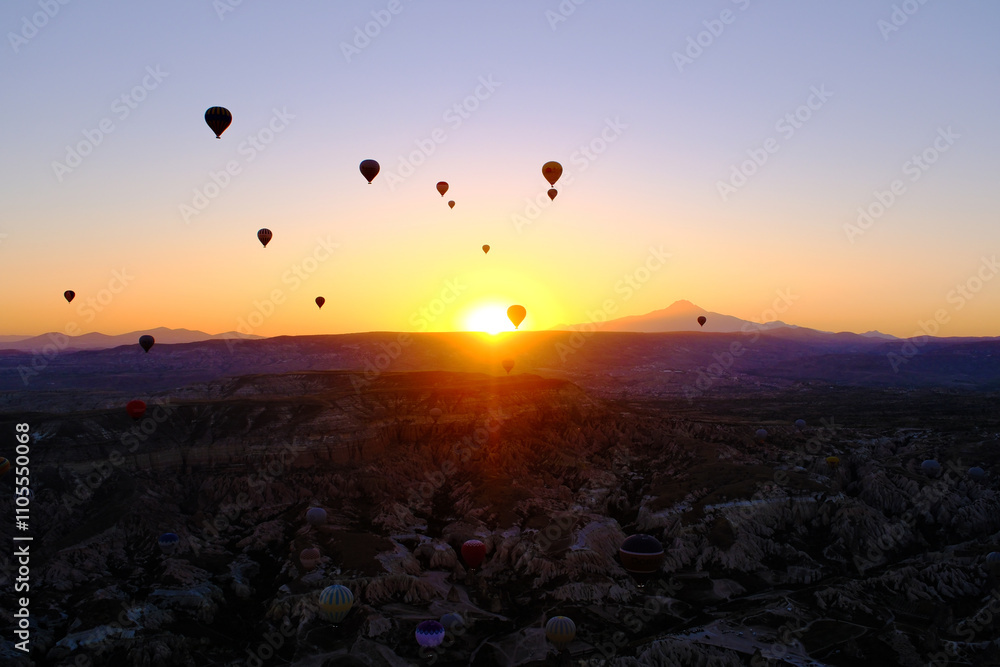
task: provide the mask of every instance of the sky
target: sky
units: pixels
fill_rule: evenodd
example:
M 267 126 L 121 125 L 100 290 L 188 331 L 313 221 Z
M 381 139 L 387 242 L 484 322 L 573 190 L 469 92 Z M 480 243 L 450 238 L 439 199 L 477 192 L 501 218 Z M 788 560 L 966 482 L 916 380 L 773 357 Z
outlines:
M 210 0 L 161 3 L 11 0 L 0 5 L 5 132 L 0 171 L 5 186 L 0 221 L 0 334 L 32 335 L 52 331 L 122 333 L 161 326 L 267 336 L 376 331 L 510 330 L 504 311 L 513 303 L 526 307 L 525 330 L 647 313 L 684 298 L 710 311 L 757 321 L 774 319 L 823 330 L 915 335 L 932 324 L 941 336 L 1000 336 L 1000 237 L 997 181 L 1000 176 L 1000 3 L 860 0 L 833 2 L 730 0 L 683 3 L 582 0 L 494 3 L 387 0 L 341 3 Z M 233 123 L 217 140 L 203 118 L 212 105 L 230 109 Z M 540 166 L 552 159 L 565 167 L 552 201 Z M 377 159 L 382 169 L 370 186 L 358 171 L 362 159 Z M 274 236 L 264 249 L 255 236 L 265 226 Z M 445 198 L 434 189 L 439 180 L 450 183 Z

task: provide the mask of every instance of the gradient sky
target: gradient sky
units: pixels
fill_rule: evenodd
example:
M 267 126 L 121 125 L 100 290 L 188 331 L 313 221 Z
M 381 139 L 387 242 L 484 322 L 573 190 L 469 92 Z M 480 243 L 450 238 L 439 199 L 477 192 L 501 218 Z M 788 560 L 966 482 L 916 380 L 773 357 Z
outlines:
M 0 158 L 4 192 L 0 232 L 0 334 L 36 334 L 68 328 L 114 334 L 159 326 L 221 332 L 246 324 L 257 335 L 466 329 L 471 311 L 492 308 L 494 319 L 515 302 L 527 307 L 526 330 L 587 321 L 610 299 L 618 316 L 643 314 L 684 298 L 709 310 L 760 321 L 783 290 L 796 297 L 779 319 L 817 329 L 914 335 L 922 322 L 943 314 L 939 335 L 1000 335 L 1000 268 L 982 262 L 1000 252 L 1000 123 L 1000 3 L 855 0 L 823 3 L 794 1 L 632 2 L 320 2 L 231 0 L 161 3 L 12 0 L 1 5 L 5 143 Z M 187 222 L 181 211 L 232 160 L 241 171 Z M 69 172 L 55 166 L 103 123 L 114 128 Z M 719 189 L 750 151 L 768 159 L 724 198 Z M 552 159 L 566 168 L 553 205 L 533 208 L 548 188 L 540 166 Z M 232 110 L 234 122 L 218 141 L 206 125 L 203 111 L 216 104 Z M 856 227 L 859 207 L 879 212 L 878 191 L 896 199 L 864 229 Z M 366 157 L 380 161 L 383 172 L 368 186 L 357 169 Z M 420 163 L 407 178 L 393 178 L 414 152 Z M 660 268 L 647 272 L 652 249 L 670 255 Z M 926 151 L 935 161 L 923 170 L 908 161 Z M 266 250 L 255 239 L 261 226 L 275 233 Z M 440 179 L 452 185 L 444 199 L 433 188 Z M 263 132 L 263 151 L 245 142 Z M 72 305 L 61 297 L 66 288 L 78 293 Z M 354 42 L 366 26 L 376 36 Z

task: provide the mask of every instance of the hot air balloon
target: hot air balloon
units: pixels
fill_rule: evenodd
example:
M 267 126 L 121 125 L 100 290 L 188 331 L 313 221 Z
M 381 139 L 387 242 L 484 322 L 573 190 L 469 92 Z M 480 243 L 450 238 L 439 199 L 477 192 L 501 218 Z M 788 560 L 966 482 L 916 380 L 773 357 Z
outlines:
M 794 423 L 795 428 L 800 431 L 804 430 L 806 426 L 806 422 L 802 419 L 797 419 Z
M 825 459 L 828 466 L 832 469 L 836 469 L 840 465 L 840 461 L 839 457 L 834 456 L 830 456 Z
M 624 569 L 640 582 L 658 572 L 664 559 L 664 551 L 660 542 L 655 537 L 645 534 L 635 534 L 625 539 L 620 548 L 619 555 Z
M 376 177 L 380 170 L 380 166 L 378 162 L 372 159 L 365 159 L 360 164 L 360 170 L 364 178 L 366 178 L 369 184 L 371 184 L 373 179 Z
M 543 164 L 542 171 L 543 175 L 552 187 L 556 182 L 561 176 L 563 169 L 560 163 L 553 161 Z
M 452 210 L 455 206 L 455 201 L 452 200 L 448 202 L 448 205 Z
M 547 194 L 550 199 L 550 200 L 554 200 L 558 193 L 557 189 L 552 188 L 547 191 Z
M 968 474 L 972 479 L 980 480 L 985 478 L 986 474 L 983 468 L 977 466 L 973 466 L 968 470 Z
M 3 457 L 0 457 L 0 476 L 6 474 L 10 469 L 11 466 L 10 461 Z
M 706 322 L 707 322 L 707 318 L 704 316 L 699 316 L 697 319 L 698 324 L 703 327 Z
M 321 309 L 325 302 L 325 298 L 321 296 L 319 296 L 315 298 L 315 302 L 320 309 Z
M 458 628 L 465 624 L 465 619 L 458 613 L 450 612 L 445 614 L 440 618 L 440 622 L 447 632 L 453 632 Z
M 986 559 L 986 563 L 989 568 L 995 571 L 1000 571 L 1000 552 L 994 552 L 987 553 Z
M 517 305 L 513 305 L 507 309 L 507 316 L 514 325 L 516 329 L 519 325 L 526 317 L 526 310 L 523 306 Z
M 761 428 L 755 432 L 755 437 L 758 442 L 762 442 L 766 439 L 768 434 L 765 429 Z
M 471 570 L 477 569 L 484 559 L 486 554 L 486 547 L 484 543 L 476 539 L 470 539 L 463 543 L 461 549 L 462 557 Z
M 321 553 L 319 549 L 314 547 L 303 549 L 300 553 L 299 558 L 300 562 L 306 570 L 311 571 L 316 567 L 321 559 Z
M 560 650 L 564 649 L 572 642 L 576 635 L 576 627 L 574 621 L 567 617 L 563 616 L 555 616 L 547 621 L 545 628 L 547 638 Z
M 130 416 L 135 420 L 141 419 L 144 415 L 146 410 L 146 404 L 140 400 L 131 400 L 126 405 L 126 410 L 129 416 Z
M 490 248 L 490 246 L 488 245 L 484 245 L 483 244 L 482 249 L 485 255 L 486 254 L 489 252 Z
M 150 335 L 142 335 L 139 339 L 139 344 L 147 354 L 153 345 L 154 345 L 155 341 L 154 337 Z
M 216 135 L 217 139 L 221 138 L 221 134 L 229 127 L 232 121 L 232 116 L 229 110 L 225 108 L 216 106 L 208 109 L 205 113 L 205 121 Z
M 941 469 L 940 464 L 935 460 L 924 460 L 921 465 L 922 470 L 929 476 L 935 476 L 940 473 Z
M 261 228 L 257 233 L 257 238 L 262 244 L 265 248 L 270 241 L 273 235 L 271 231 L 266 228 Z
M 306 514 L 306 520 L 311 525 L 321 525 L 326 523 L 327 517 L 326 511 L 318 507 L 311 507 Z
M 430 409 L 429 414 L 435 423 L 436 423 L 438 419 L 442 416 L 443 412 L 440 408 L 434 408 Z
M 331 585 L 322 591 L 319 598 L 319 604 L 322 616 L 327 620 L 335 624 L 343 620 L 349 612 L 353 605 L 354 597 L 352 591 L 348 588 L 342 585 Z
M 502 366 L 505 370 L 508 376 L 513 367 L 514 367 L 515 363 L 514 359 L 508 359 L 510 358 L 502 360 Z
M 64 297 L 67 301 L 68 302 L 72 302 L 72 301 L 75 297 L 75 292 L 71 290 L 66 290 L 64 293 Z
M 169 532 L 159 535 L 158 542 L 161 551 L 165 554 L 172 554 L 176 549 L 179 542 L 179 538 L 176 534 Z
M 435 620 L 428 620 L 420 623 L 415 630 L 415 636 L 417 641 L 420 646 L 429 648 L 439 646 L 442 642 L 445 635 L 445 629 L 443 625 Z
M 441 195 L 443 197 L 449 188 L 448 182 L 441 181 L 436 184 L 436 189 Z

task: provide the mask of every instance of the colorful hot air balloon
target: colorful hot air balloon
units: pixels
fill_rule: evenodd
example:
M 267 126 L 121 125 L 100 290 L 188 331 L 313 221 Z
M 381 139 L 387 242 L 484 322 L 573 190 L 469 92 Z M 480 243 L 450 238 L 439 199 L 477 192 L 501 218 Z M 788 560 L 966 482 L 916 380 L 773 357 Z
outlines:
M 229 127 L 232 121 L 232 116 L 229 110 L 225 108 L 216 106 L 208 109 L 205 113 L 205 121 L 216 135 L 217 139 L 221 138 L 221 134 Z
M 311 525 L 321 525 L 326 523 L 327 517 L 326 511 L 318 507 L 311 507 L 306 514 L 306 520 Z
M 761 428 L 755 432 L 755 437 L 758 442 L 763 442 L 767 437 L 768 433 L 765 429 Z
M 655 537 L 645 534 L 634 534 L 625 539 L 620 547 L 619 554 L 624 569 L 634 576 L 638 575 L 641 577 L 654 574 L 659 571 L 665 556 L 661 543 Z
M 140 400 L 131 400 L 126 405 L 126 410 L 129 416 L 130 416 L 135 420 L 141 419 L 144 415 L 146 410 L 146 404 Z
M 508 308 L 507 315 L 511 322 L 514 324 L 515 328 L 518 328 L 520 323 L 526 318 L 526 310 L 523 306 L 517 305 L 513 305 Z
M 503 368 L 504 368 L 508 375 L 512 369 L 514 367 L 515 363 L 514 359 L 508 359 L 504 359 L 501 363 Z
M 436 184 L 436 189 L 441 195 L 443 197 L 449 188 L 448 182 L 441 181 Z
M 321 553 L 319 549 L 314 547 L 303 549 L 300 553 L 299 558 L 300 562 L 306 570 L 311 571 L 316 567 L 321 559 Z
M 176 534 L 169 532 L 159 535 L 158 542 L 161 551 L 165 554 L 172 554 L 176 549 L 179 542 L 179 538 Z
M 415 630 L 415 636 L 417 641 L 420 646 L 429 648 L 439 646 L 442 642 L 445 635 L 445 629 L 443 625 L 435 620 L 428 620 L 420 623 Z
M 366 178 L 369 184 L 371 184 L 373 179 L 376 177 L 380 170 L 380 166 L 378 162 L 372 159 L 365 159 L 360 164 L 360 170 L 364 178 Z
M 147 354 L 153 345 L 154 345 L 155 341 L 154 337 L 150 335 L 142 335 L 139 339 L 139 344 Z
M 968 474 L 972 479 L 980 480 L 985 478 L 986 474 L 983 468 L 977 466 L 973 466 L 968 470 Z
M 354 597 L 352 591 L 348 588 L 342 585 L 331 585 L 322 591 L 319 598 L 319 604 L 322 616 L 327 620 L 335 624 L 343 620 L 347 615 L 353 605 Z
M 574 621 L 568 617 L 562 616 L 555 616 L 547 621 L 545 628 L 547 638 L 560 650 L 564 649 L 572 642 L 576 635 L 576 627 Z
M 270 230 L 266 228 L 261 228 L 257 233 L 257 237 L 262 244 L 265 249 L 272 238 L 273 234 Z
M 828 466 L 832 469 L 836 469 L 840 465 L 840 461 L 839 457 L 834 456 L 830 456 L 825 459 Z
M 556 182 L 561 176 L 563 169 L 560 163 L 553 161 L 543 164 L 542 171 L 543 175 L 552 187 Z
M 706 322 L 707 322 L 707 318 L 704 316 L 699 316 L 697 319 L 698 324 L 703 327 Z
M 319 296 L 315 298 L 315 302 L 320 309 L 321 309 L 325 302 L 325 298 L 321 296 Z
M 482 249 L 485 255 L 486 254 L 489 252 L 490 248 L 490 246 L 488 245 L 484 245 L 483 244 Z
M 482 541 L 475 539 L 470 539 L 463 543 L 461 549 L 462 557 L 471 570 L 477 569 L 484 559 L 486 554 L 486 546 Z
M 453 209 L 455 206 L 455 201 L 452 200 L 448 202 L 448 204 L 449 208 Z
M 64 293 L 64 297 L 67 301 L 68 302 L 72 302 L 72 301 L 75 297 L 75 292 L 71 290 L 66 290 Z
M 10 469 L 11 465 L 9 461 L 4 457 L 0 457 L 0 476 L 6 474 Z
M 806 422 L 802 419 L 799 419 L 795 420 L 794 425 L 797 430 L 802 431 L 806 426 Z
M 550 200 L 554 200 L 558 193 L 558 191 L 554 188 L 552 188 L 547 191 L 547 194 L 550 199 Z

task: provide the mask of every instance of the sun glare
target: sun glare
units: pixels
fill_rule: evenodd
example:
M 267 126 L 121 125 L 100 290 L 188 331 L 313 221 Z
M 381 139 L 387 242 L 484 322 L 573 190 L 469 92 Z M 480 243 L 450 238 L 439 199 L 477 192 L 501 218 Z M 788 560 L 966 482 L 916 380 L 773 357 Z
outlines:
M 507 315 L 505 306 L 497 304 L 484 304 L 476 307 L 470 311 L 464 320 L 464 328 L 468 331 L 480 331 L 495 335 L 504 331 L 513 331 L 514 327 Z

